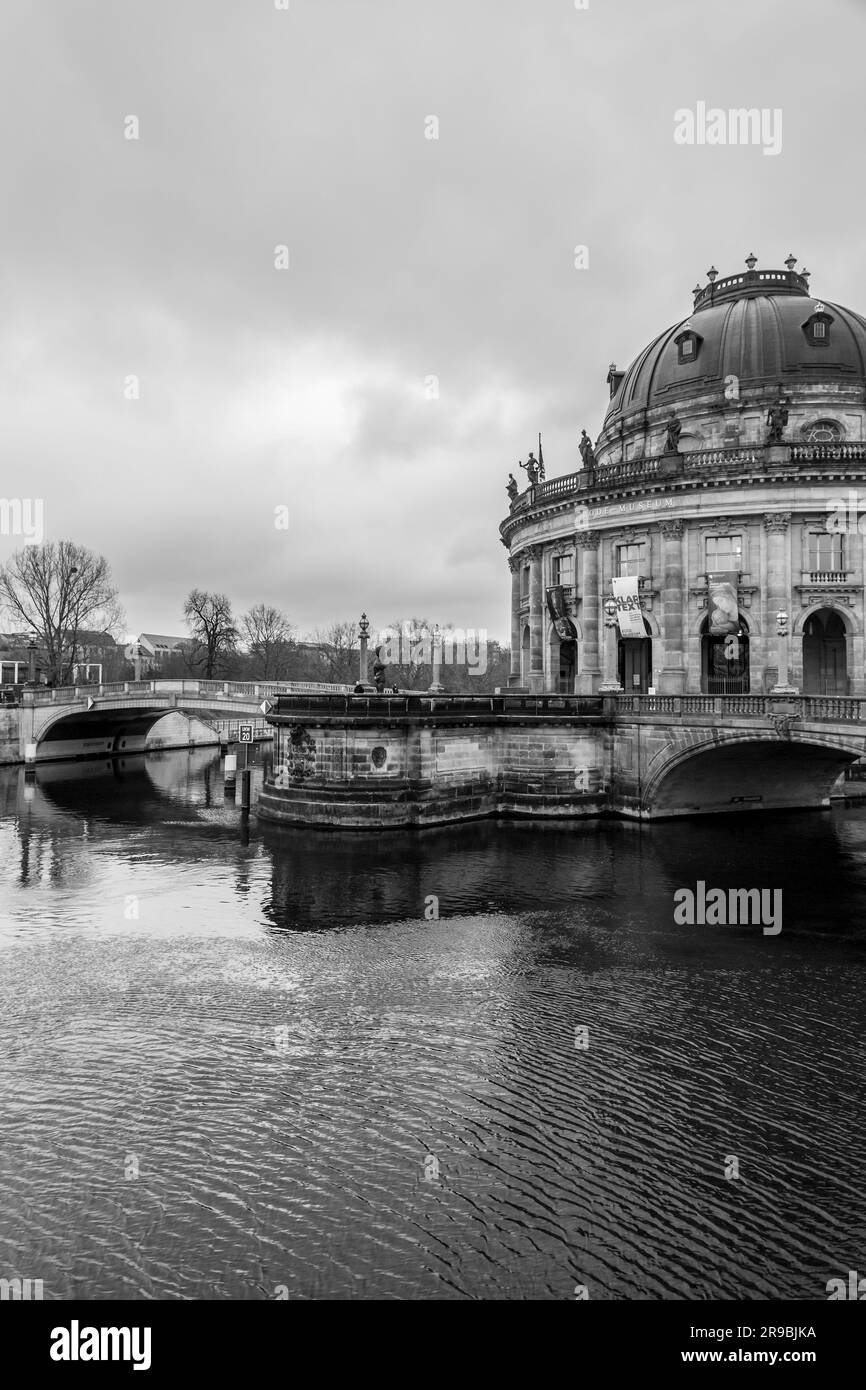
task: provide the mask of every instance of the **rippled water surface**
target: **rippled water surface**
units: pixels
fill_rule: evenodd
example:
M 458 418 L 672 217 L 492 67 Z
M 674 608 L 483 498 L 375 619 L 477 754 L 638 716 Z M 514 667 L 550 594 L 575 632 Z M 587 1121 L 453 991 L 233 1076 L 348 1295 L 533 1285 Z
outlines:
M 0 1277 L 43 1278 L 46 1297 L 247 1298 L 275 1297 L 570 1298 L 581 1283 L 593 1298 L 824 1298 L 827 1279 L 861 1268 L 866 1255 L 863 1002 L 866 893 L 866 810 L 683 824 L 482 822 L 412 835 L 317 834 L 251 825 L 246 835 L 212 752 L 40 769 L 30 785 L 20 769 L 0 770 Z M 700 879 L 712 886 L 783 888 L 783 931 L 673 924 L 673 892 Z M 731 1156 L 739 1160 L 739 1180 L 724 1177 Z

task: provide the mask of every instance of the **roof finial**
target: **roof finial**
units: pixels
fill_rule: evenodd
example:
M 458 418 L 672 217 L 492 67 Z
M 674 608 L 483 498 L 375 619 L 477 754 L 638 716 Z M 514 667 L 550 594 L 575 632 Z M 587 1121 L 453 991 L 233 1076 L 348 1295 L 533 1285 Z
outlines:
M 750 252 L 749 256 L 746 258 L 745 262 L 750 272 L 754 270 L 757 260 L 753 252 Z
M 718 272 L 714 266 L 710 266 L 712 267 L 707 271 L 707 276 L 711 283 L 717 278 Z
M 790 252 L 787 258 L 785 264 L 789 272 L 793 272 L 795 266 L 797 262 L 797 258 Z
M 812 274 L 804 266 L 803 270 L 800 272 L 803 279 L 808 280 Z

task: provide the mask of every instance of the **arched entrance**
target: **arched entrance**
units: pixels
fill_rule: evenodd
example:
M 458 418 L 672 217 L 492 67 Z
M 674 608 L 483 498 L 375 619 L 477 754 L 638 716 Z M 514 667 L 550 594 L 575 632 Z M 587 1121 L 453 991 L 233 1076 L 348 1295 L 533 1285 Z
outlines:
M 617 646 L 618 656 L 618 680 L 624 691 L 630 693 L 646 693 L 652 683 L 652 652 L 651 629 L 645 617 L 644 626 L 647 636 L 643 638 L 619 638 Z
M 848 690 L 846 629 L 840 614 L 832 609 L 822 608 L 808 617 L 803 628 L 803 693 L 815 694 L 846 695 Z
M 562 694 L 573 694 L 575 689 L 575 679 L 577 668 L 576 640 L 564 640 L 557 643 L 552 644 L 553 672 L 556 692 Z
M 718 695 L 749 693 L 750 686 L 749 647 L 748 626 L 740 613 L 738 632 L 727 635 L 711 635 L 708 631 L 708 619 L 703 620 L 701 640 L 701 688 L 703 693 Z

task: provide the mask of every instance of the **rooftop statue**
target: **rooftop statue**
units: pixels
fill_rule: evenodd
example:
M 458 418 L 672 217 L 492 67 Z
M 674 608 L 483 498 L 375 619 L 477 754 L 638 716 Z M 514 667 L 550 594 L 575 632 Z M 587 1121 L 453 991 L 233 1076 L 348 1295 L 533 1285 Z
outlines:
M 511 502 L 515 501 L 518 495 L 519 489 L 518 484 L 512 473 L 509 473 L 506 487 L 507 493 Z
M 532 451 L 530 453 L 526 464 L 519 463 L 519 466 L 526 471 L 529 484 L 532 485 L 537 484 L 539 471 L 537 462 Z
M 595 466 L 596 460 L 592 443 L 585 429 L 581 430 L 581 439 L 578 447 L 581 456 L 583 467 L 587 468 L 591 468 Z
M 668 453 L 679 454 L 679 441 L 682 431 L 682 425 L 675 413 L 672 411 L 667 427 L 664 448 L 664 453 Z
M 769 408 L 766 422 L 769 427 L 767 443 L 770 444 L 781 441 L 784 430 L 788 423 L 789 413 L 786 401 L 781 392 L 778 401 Z

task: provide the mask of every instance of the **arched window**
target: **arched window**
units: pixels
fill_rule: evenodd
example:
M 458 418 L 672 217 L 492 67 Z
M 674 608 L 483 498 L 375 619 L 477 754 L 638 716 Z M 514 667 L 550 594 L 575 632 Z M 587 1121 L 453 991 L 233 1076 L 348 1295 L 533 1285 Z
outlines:
M 834 420 L 819 420 L 806 426 L 803 431 L 804 441 L 810 443 L 831 443 L 840 441 L 842 437 L 842 427 Z

